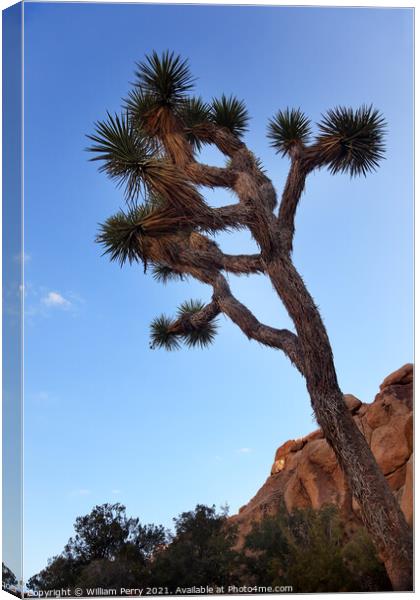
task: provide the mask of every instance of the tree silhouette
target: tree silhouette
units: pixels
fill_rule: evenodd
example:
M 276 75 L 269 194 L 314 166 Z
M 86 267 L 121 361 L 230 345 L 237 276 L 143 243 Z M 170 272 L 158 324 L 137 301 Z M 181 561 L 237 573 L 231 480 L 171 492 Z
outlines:
M 70 538 L 61 554 L 50 559 L 46 568 L 29 579 L 28 588 L 34 590 L 54 590 L 66 587 L 94 588 L 98 586 L 107 587 L 134 587 L 147 577 L 150 562 L 156 552 L 167 545 L 168 536 L 164 527 L 151 524 L 142 525 L 137 518 L 126 517 L 126 507 L 116 502 L 115 504 L 96 505 L 89 514 L 76 518 L 74 525 L 75 535 Z
M 366 175 L 378 166 L 384 155 L 384 119 L 374 107 L 364 105 L 356 110 L 340 107 L 328 111 L 322 118 L 313 137 L 309 120 L 299 109 L 279 111 L 269 123 L 268 134 L 272 147 L 290 162 L 290 170 L 278 205 L 276 192 L 261 163 L 241 140 L 249 120 L 245 104 L 234 97 L 223 96 L 208 103 L 191 95 L 194 81 L 186 61 L 166 51 L 161 57 L 155 51 L 137 66 L 135 85 L 125 101 L 122 115 L 111 115 L 97 123 L 90 150 L 101 164 L 100 169 L 124 188 L 128 208 L 109 218 L 101 227 L 97 240 L 113 260 L 121 263 L 143 263 L 145 272 L 150 264 L 154 278 L 164 283 L 171 279 L 192 277 L 212 288 L 212 299 L 208 304 L 192 301 L 181 304 L 174 319 L 163 315 L 152 322 L 151 329 L 152 348 L 178 349 L 181 344 L 204 347 L 213 341 L 216 334 L 216 318 L 221 312 L 230 318 L 248 338 L 284 352 L 305 379 L 314 413 L 345 474 L 353 494 L 360 504 L 363 520 L 384 562 L 394 590 L 409 590 L 412 585 L 412 542 L 410 530 L 397 503 L 367 444 L 346 407 L 337 379 L 331 346 L 319 312 L 292 260 L 295 215 L 308 174 L 319 168 L 327 168 L 331 174 L 347 173 L 351 176 Z M 268 277 L 294 324 L 295 332 L 262 324 L 231 292 L 225 273 L 240 275 L 262 274 Z M 221 232 L 248 228 L 259 249 L 259 254 L 225 254 L 210 236 Z M 233 191 L 238 201 L 218 208 L 209 206 L 199 189 L 205 187 Z M 206 143 L 216 146 L 227 158 L 226 166 L 221 168 L 199 163 L 198 152 Z
M 18 582 L 16 577 L 9 567 L 3 562 L 2 563 L 2 581 L 3 587 L 6 586 L 15 586 L 19 583 Z
M 174 518 L 175 532 L 170 543 L 163 552 L 158 553 L 151 566 L 151 578 L 153 586 L 166 586 L 173 592 L 178 587 L 209 586 L 221 586 L 229 584 L 239 584 L 240 579 L 238 558 L 239 554 L 233 549 L 237 540 L 236 527 L 229 523 L 226 512 L 222 511 L 218 513 L 215 506 L 196 505 L 195 510 L 181 513 L 178 518 Z

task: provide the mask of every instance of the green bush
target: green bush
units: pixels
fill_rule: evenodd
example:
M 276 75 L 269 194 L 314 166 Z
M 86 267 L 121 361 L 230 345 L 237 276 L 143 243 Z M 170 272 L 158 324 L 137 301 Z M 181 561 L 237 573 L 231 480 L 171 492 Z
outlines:
M 244 571 L 257 585 L 292 585 L 295 592 L 381 591 L 391 589 L 384 567 L 377 558 L 372 544 L 364 530 L 360 530 L 348 541 L 336 507 L 328 506 L 318 511 L 311 509 L 294 510 L 290 515 L 282 504 L 276 516 L 268 516 L 254 525 L 246 538 L 244 550 Z
M 244 585 L 274 586 L 290 584 L 295 592 L 381 591 L 391 590 L 384 567 L 377 558 L 372 544 L 365 530 L 360 528 L 349 540 L 345 532 L 336 507 L 329 506 L 317 511 L 311 509 L 297 510 L 289 514 L 283 504 L 275 516 L 269 516 L 254 524 L 241 551 L 237 549 L 237 530 L 228 522 L 227 509 L 218 512 L 214 506 L 197 505 L 193 511 L 185 512 L 174 519 L 175 531 L 171 535 L 161 526 L 141 525 L 138 519 L 128 518 L 122 504 L 95 506 L 89 515 L 76 519 L 74 536 L 69 540 L 62 554 L 51 559 L 45 569 L 28 581 L 28 588 L 35 590 L 51 590 L 70 587 L 88 588 L 153 587 L 168 587 L 172 592 L 178 587 Z

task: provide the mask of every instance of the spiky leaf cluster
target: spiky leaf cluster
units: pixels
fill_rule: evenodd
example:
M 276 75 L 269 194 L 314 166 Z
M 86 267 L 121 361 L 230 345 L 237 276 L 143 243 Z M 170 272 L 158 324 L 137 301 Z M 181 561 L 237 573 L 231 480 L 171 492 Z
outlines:
M 185 279 L 185 275 L 181 272 L 177 271 L 169 266 L 162 264 L 154 264 L 152 270 L 152 274 L 154 279 L 159 282 L 165 284 L 172 280 L 181 280 L 181 281 Z
M 120 117 L 117 115 L 113 116 L 108 113 L 108 120 L 96 123 L 96 133 L 87 137 L 95 143 L 87 149 L 96 155 L 90 160 L 97 161 L 103 161 L 99 171 L 105 171 L 111 178 L 116 179 L 119 185 L 125 185 L 125 194 L 127 201 L 135 201 L 141 192 L 145 198 L 152 194 L 162 196 L 166 200 L 184 211 L 199 211 L 203 206 L 202 198 L 191 183 L 187 181 L 171 162 L 165 158 L 158 155 L 156 144 L 140 130 L 133 125 L 133 121 L 127 114 Z
M 179 306 L 177 311 L 178 317 L 190 316 L 201 311 L 205 306 L 203 302 L 199 300 L 190 299 L 190 300 L 185 301 Z
M 204 323 L 201 323 L 199 327 L 192 326 L 183 336 L 184 341 L 188 347 L 199 347 L 203 348 L 209 346 L 215 339 L 217 332 L 217 324 L 213 321 L 208 321 Z M 178 318 L 190 317 L 196 313 L 200 312 L 204 308 L 204 304 L 200 301 L 196 300 L 189 300 L 182 303 L 178 309 Z
M 95 134 L 86 136 L 94 143 L 86 150 L 96 154 L 91 161 L 104 161 L 99 170 L 118 182 L 118 186 L 125 186 L 126 200 L 132 200 L 137 198 L 147 182 L 155 161 L 155 149 L 149 138 L 141 134 L 138 130 L 134 128 L 127 114 L 123 114 L 120 116 L 107 113 L 108 118 L 104 121 L 100 121 L 95 124 Z
M 171 351 L 180 348 L 180 344 L 179 337 L 170 330 L 172 323 L 171 319 L 164 315 L 162 315 L 152 321 L 150 328 L 151 346 L 152 349 L 161 348 Z
M 151 55 L 146 57 L 145 61 L 138 63 L 136 72 L 137 84 L 144 95 L 153 98 L 157 104 L 161 106 L 174 107 L 186 98 L 187 93 L 193 88 L 194 79 L 189 71 L 188 61 L 167 51 L 160 56 L 154 50 Z
M 215 339 L 217 332 L 217 327 L 215 323 L 210 321 L 205 323 L 199 328 L 193 329 L 183 336 L 184 341 L 188 347 L 198 347 L 203 348 L 207 347 L 213 343 Z
M 283 111 L 278 111 L 276 115 L 269 121 L 267 137 L 271 140 L 271 145 L 276 151 L 284 156 L 298 143 L 305 145 L 309 141 L 310 135 L 310 120 L 298 109 L 287 109 Z
M 179 349 L 181 340 L 189 347 L 198 347 L 203 348 L 208 346 L 214 341 L 217 331 L 217 326 L 214 320 L 198 323 L 194 323 L 191 317 L 200 312 L 205 306 L 201 301 L 195 300 L 190 300 L 181 304 L 177 312 L 177 320 L 172 320 L 163 314 L 151 323 L 151 348 L 163 348 L 169 350 Z
M 104 247 L 104 254 L 109 254 L 111 261 L 117 261 L 121 266 L 127 262 L 142 262 L 146 263 L 148 258 L 145 246 L 147 238 L 158 238 L 166 234 L 170 235 L 177 232 L 184 224 L 182 217 L 178 217 L 172 209 L 166 207 L 165 202 L 158 197 L 151 197 L 149 201 L 143 204 L 133 206 L 126 211 L 120 211 L 100 225 L 100 232 L 95 240 Z
M 196 150 L 200 150 L 202 146 L 202 140 L 200 137 L 200 127 L 212 120 L 211 119 L 211 111 L 209 105 L 200 98 L 198 97 L 193 97 L 184 101 L 179 107 L 177 113 L 181 120 L 184 126 L 186 135 L 188 140 Z
M 147 118 L 156 110 L 157 106 L 156 98 L 151 95 L 144 92 L 140 87 L 137 86 L 128 92 L 128 96 L 124 101 L 124 107 L 126 110 L 134 127 L 140 130 L 144 130 L 147 122 Z
M 211 106 L 211 116 L 212 120 L 216 125 L 227 128 L 232 133 L 238 137 L 242 137 L 248 128 L 249 117 L 247 109 L 244 102 L 239 100 L 233 96 L 228 97 L 223 94 L 220 99 L 213 99 Z
M 144 218 L 147 217 L 151 210 L 149 206 L 140 205 L 133 208 L 125 212 L 121 210 L 116 214 L 107 219 L 104 223 L 100 224 L 100 232 L 95 240 L 104 247 L 104 254 L 109 254 L 111 261 L 116 261 L 122 266 L 128 261 L 130 264 L 134 262 L 140 262 L 143 258 L 142 238 L 145 233 L 143 222 Z
M 384 142 L 385 128 L 385 120 L 379 111 L 370 106 L 364 105 L 358 109 L 339 107 L 328 111 L 319 124 L 320 133 L 317 137 L 316 142 L 323 162 L 328 164 L 330 171 L 334 174 L 339 172 L 348 173 L 352 176 L 362 175 L 366 176 L 368 172 L 375 170 L 384 156 L 385 146 Z

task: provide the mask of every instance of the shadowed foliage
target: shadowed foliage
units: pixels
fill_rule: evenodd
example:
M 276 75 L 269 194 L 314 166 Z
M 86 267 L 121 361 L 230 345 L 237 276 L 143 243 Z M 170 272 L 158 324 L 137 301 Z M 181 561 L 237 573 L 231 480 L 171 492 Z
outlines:
M 267 578 L 274 585 L 293 585 L 293 591 L 309 593 L 379 591 L 391 590 L 390 583 L 383 565 L 378 559 L 373 546 L 363 529 L 358 529 L 351 539 L 346 535 L 336 507 L 327 505 L 318 511 L 311 509 L 298 509 L 289 514 L 283 504 L 276 515 L 265 517 L 262 521 L 255 523 L 246 538 L 245 547 L 251 554 L 244 553 L 245 569 L 258 585 L 263 585 Z
M 74 525 L 75 533 L 74 537 L 70 538 L 62 553 L 49 561 L 47 567 L 28 581 L 28 589 L 44 591 L 78 587 L 86 592 L 86 588 L 106 587 L 135 587 L 148 575 L 148 565 L 158 551 L 168 543 L 168 533 L 162 526 L 150 525 L 141 525 L 138 519 L 126 517 L 125 506 L 118 503 L 95 506 L 89 514 L 82 517 L 78 517 Z
M 346 535 L 335 506 L 325 507 L 318 511 L 310 509 L 297 510 L 289 515 L 282 504 L 277 514 L 256 521 L 243 541 L 239 543 L 237 528 L 229 521 L 227 507 L 217 511 L 215 506 L 197 505 L 194 510 L 181 513 L 174 521 L 175 531 L 171 533 L 156 525 L 141 525 L 138 519 L 127 517 L 121 504 L 95 506 L 89 514 L 76 519 L 74 537 L 70 539 L 63 552 L 49 561 L 47 567 L 28 581 L 28 588 L 35 591 L 81 588 L 85 595 L 87 589 L 96 590 L 95 595 L 101 595 L 101 590 L 116 589 L 118 594 L 121 588 L 142 588 L 151 587 L 166 588 L 165 593 L 174 594 L 178 587 L 245 585 L 271 586 L 282 585 L 293 586 L 293 592 L 364 591 L 388 591 L 390 584 L 383 566 L 377 558 L 372 544 L 363 529 L 358 529 L 350 538 Z
M 16 577 L 9 567 L 3 562 L 2 563 L 2 582 L 3 586 L 15 586 L 19 583 L 18 582 Z
M 155 264 L 152 269 L 152 273 L 155 280 L 161 283 L 165 284 L 173 280 L 181 280 L 181 281 L 185 279 L 185 275 L 181 272 L 179 272 L 166 265 L 160 264 Z
M 213 586 L 239 583 L 240 579 L 238 569 L 238 555 L 233 548 L 236 541 L 236 530 L 227 520 L 227 510 L 217 511 L 215 506 L 196 505 L 195 510 L 182 513 L 179 517 L 174 519 L 175 531 L 172 541 L 164 551 L 158 555 L 152 569 L 152 576 L 155 585 L 166 586 L 171 590 L 181 587 L 198 586 Z

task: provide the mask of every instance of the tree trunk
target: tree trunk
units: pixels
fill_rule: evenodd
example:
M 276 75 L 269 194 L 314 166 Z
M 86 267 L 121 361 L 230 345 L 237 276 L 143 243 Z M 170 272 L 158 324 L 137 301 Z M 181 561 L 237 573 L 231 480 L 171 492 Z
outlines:
M 306 384 L 316 418 L 336 456 L 339 464 L 344 472 L 353 495 L 360 505 L 363 521 L 385 565 L 390 580 L 395 591 L 408 591 L 413 589 L 412 572 L 412 534 L 400 508 L 364 437 L 357 427 L 346 406 L 336 376 L 332 352 L 327 333 L 318 310 L 304 283 L 288 256 L 279 256 L 266 264 L 268 273 L 273 284 L 294 323 L 300 341 L 305 369 Z
M 363 521 L 385 565 L 390 580 L 395 591 L 412 591 L 412 545 L 411 532 L 399 506 L 364 437 L 356 425 L 344 403 L 342 393 L 338 387 L 327 389 L 314 389 L 309 380 L 307 384 L 315 414 L 327 440 L 333 449 L 340 465 L 347 478 L 353 495 L 360 505 Z

